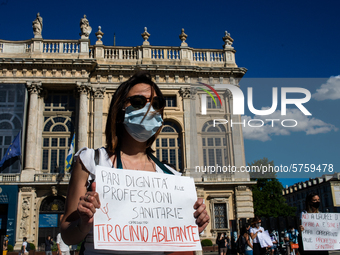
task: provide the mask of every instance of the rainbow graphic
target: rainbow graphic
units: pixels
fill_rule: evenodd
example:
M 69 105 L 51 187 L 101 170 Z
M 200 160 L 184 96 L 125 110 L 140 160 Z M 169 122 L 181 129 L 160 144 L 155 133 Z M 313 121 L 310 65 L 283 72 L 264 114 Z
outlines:
M 201 84 L 205 86 L 210 89 L 210 90 L 214 92 L 214 93 L 217 97 L 221 105 L 222 105 L 222 102 L 220 97 L 215 89 L 211 86 L 207 84 L 199 82 L 199 84 Z M 211 97 L 214 102 L 216 107 L 217 107 L 217 104 L 215 99 L 213 95 L 207 90 L 203 88 L 199 87 L 198 88 L 204 91 Z

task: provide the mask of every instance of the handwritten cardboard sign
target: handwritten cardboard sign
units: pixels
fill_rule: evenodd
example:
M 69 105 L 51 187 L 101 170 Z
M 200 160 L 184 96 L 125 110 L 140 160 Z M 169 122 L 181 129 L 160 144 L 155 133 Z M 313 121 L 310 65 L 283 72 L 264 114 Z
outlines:
M 187 251 L 202 250 L 197 226 L 193 215 L 194 211 L 193 207 L 197 199 L 195 187 L 193 179 L 186 177 L 142 171 L 117 169 L 97 166 L 96 171 L 96 190 L 100 197 L 101 207 L 95 214 L 93 232 L 95 249 L 137 251 Z
M 304 227 L 304 231 L 302 233 L 302 238 L 303 242 L 304 250 L 336 250 L 340 249 L 340 214 L 334 213 L 302 213 L 302 226 Z

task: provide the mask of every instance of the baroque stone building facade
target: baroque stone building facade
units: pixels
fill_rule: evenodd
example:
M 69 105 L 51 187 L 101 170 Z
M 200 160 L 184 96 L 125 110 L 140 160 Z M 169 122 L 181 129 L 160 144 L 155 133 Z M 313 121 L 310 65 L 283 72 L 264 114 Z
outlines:
M 296 216 L 299 216 L 300 213 L 305 210 L 305 199 L 309 193 L 314 193 L 320 196 L 320 212 L 340 213 L 340 173 L 335 173 L 332 175 L 324 175 L 320 177 L 316 178 L 310 179 L 304 182 L 297 183 L 283 189 L 283 195 L 285 198 L 288 205 L 297 208 L 296 212 Z
M 215 84 L 232 84 L 236 86 L 246 72 L 246 68 L 241 68 L 236 65 L 232 37 L 225 31 L 223 49 L 197 49 L 189 47 L 185 41 L 187 37 L 183 29 L 180 35 L 181 44 L 177 47 L 151 46 L 148 40 L 150 36 L 146 28 L 142 36 L 144 40 L 141 46 L 129 47 L 103 45 L 101 28 L 96 32 L 97 42 L 90 46 L 89 35 L 92 29 L 85 15 L 81 20 L 81 38 L 77 40 L 50 40 L 42 38 L 42 18 L 38 15 L 33 24 L 34 38 L 24 41 L 10 41 L 0 40 L 0 112 L 0 139 L 2 156 L 18 132 L 22 130 L 22 155 L 1 168 L 0 178 L 3 198 L 0 202 L 1 207 L 7 205 L 3 222 L 7 223 L 5 232 L 10 235 L 10 243 L 19 249 L 23 236 L 40 248 L 46 235 L 56 236 L 58 224 L 57 216 L 63 212 L 68 183 L 70 175 L 65 169 L 65 160 L 74 132 L 76 136 L 76 150 L 86 146 L 92 148 L 105 146 L 104 128 L 111 97 L 120 83 L 128 79 L 137 69 L 148 70 L 166 97 L 166 107 L 164 113 L 164 127 L 153 147 L 158 158 L 174 164 L 183 174 L 194 178 L 198 196 L 204 198 L 212 221 L 200 237 L 214 239 L 217 233 L 234 231 L 232 222 L 242 218 L 253 218 L 252 194 L 249 186 L 255 183 L 250 181 L 248 174 L 218 171 L 205 172 L 208 166 L 232 166 L 237 169 L 245 164 L 244 146 L 241 125 L 230 126 L 230 120 L 241 122 L 240 116 L 231 114 L 233 98 L 231 93 L 227 90 L 219 88 Z M 205 90 L 197 88 L 200 82 L 214 86 L 222 100 L 206 96 Z M 5 191 L 9 186 L 15 191 L 16 201 L 8 203 L 9 192 L 13 197 L 13 192 Z M 224 119 L 229 120 L 227 124 L 215 124 L 213 119 Z

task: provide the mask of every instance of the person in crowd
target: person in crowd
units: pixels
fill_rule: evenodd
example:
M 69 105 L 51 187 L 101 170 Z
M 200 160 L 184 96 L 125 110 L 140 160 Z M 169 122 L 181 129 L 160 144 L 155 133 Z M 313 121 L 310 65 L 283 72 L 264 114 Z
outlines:
M 228 254 L 228 250 L 231 250 L 231 241 L 230 236 L 226 235 L 226 242 L 227 252 Z
M 71 244 L 71 248 L 70 251 L 71 255 L 75 255 L 78 248 L 78 245 L 76 244 L 72 245 Z
M 227 241 L 225 237 L 224 233 L 218 233 L 217 240 L 216 238 L 216 243 L 218 246 L 219 251 L 219 255 L 226 255 L 227 253 Z
M 238 237 L 237 231 L 233 231 L 232 233 L 231 240 L 231 248 L 232 252 L 235 252 L 236 250 L 236 245 Z
M 313 192 L 312 192 L 307 195 L 305 202 L 305 209 L 302 213 L 301 215 L 304 213 L 322 213 L 319 211 L 320 203 L 320 199 L 319 195 Z M 303 243 L 302 240 L 304 228 L 301 224 L 298 229 L 298 230 L 300 234 L 298 238 L 299 248 L 299 253 L 302 255 L 328 255 L 328 251 L 319 250 L 317 251 L 305 251 L 303 247 Z
M 61 233 L 58 233 L 57 237 L 57 241 L 56 241 L 58 249 L 58 255 L 70 255 L 70 250 L 69 245 L 68 245 L 64 242 L 62 238 Z M 63 213 L 60 217 L 60 222 L 61 222 L 64 216 Z
M 52 250 L 51 248 L 53 244 L 53 240 L 49 234 L 45 240 L 45 254 L 48 255 L 52 255 Z
M 246 243 L 245 250 L 245 255 L 253 255 L 253 241 L 250 234 L 250 228 L 251 228 L 250 224 L 247 223 L 242 229 L 241 231 L 241 235 L 243 235 L 245 239 Z
M 287 252 L 289 255 L 293 255 L 298 254 L 298 232 L 293 226 L 289 226 L 288 230 L 285 235 L 285 241 L 288 242 L 287 251 Z
M 28 253 L 27 248 L 26 250 L 28 244 L 27 239 L 27 237 L 23 237 L 23 241 L 19 255 L 28 255 Z
M 261 219 L 257 216 L 255 216 L 254 220 L 253 218 L 252 226 L 250 229 L 250 233 L 251 237 L 253 240 L 253 254 L 256 255 L 265 255 L 266 253 L 266 248 L 262 248 L 259 242 L 258 233 L 260 233 L 264 232 L 264 228 L 262 227 L 261 226 Z
M 270 251 L 270 255 L 273 255 L 277 253 L 278 247 L 278 237 L 275 230 L 273 229 L 271 229 L 270 234 L 271 240 L 273 244 L 273 246 L 271 246 Z
M 8 249 L 8 244 L 9 238 L 8 240 L 8 236 L 7 234 L 4 238 L 3 243 L 3 255 L 7 255 Z
M 93 239 L 93 226 L 94 214 L 97 208 L 100 208 L 100 201 L 98 193 L 95 190 L 95 166 L 97 163 L 102 166 L 124 169 L 155 172 L 159 173 L 170 172 L 176 175 L 181 174 L 169 167 L 166 167 L 153 156 L 151 147 L 161 130 L 163 119 L 163 112 L 165 105 L 165 100 L 158 86 L 153 82 L 149 73 L 143 72 L 138 72 L 120 85 L 115 92 L 112 98 L 107 118 L 105 134 L 106 134 L 106 146 L 97 150 L 98 154 L 93 149 L 83 148 L 75 154 L 75 161 L 70 180 L 66 203 L 65 214 L 61 226 L 62 237 L 67 244 L 75 244 L 80 242 L 86 237 L 83 247 L 84 254 L 99 254 L 104 251 L 98 250 L 94 250 Z M 195 210 L 194 217 L 195 217 L 199 232 L 202 232 L 208 224 L 210 219 L 202 198 L 199 198 L 193 206 Z M 141 252 L 138 254 L 150 254 L 150 252 Z M 110 254 L 117 254 L 113 250 Z M 124 254 L 131 254 L 131 252 L 127 252 Z

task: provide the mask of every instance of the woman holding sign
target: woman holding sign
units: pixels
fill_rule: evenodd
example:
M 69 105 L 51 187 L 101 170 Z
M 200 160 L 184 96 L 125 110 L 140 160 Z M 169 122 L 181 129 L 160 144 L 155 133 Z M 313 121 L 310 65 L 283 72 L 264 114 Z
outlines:
M 264 228 L 261 225 L 261 219 L 257 216 L 255 216 L 254 220 L 253 218 L 252 226 L 250 229 L 250 235 L 253 240 L 253 254 L 256 255 L 265 255 L 266 253 L 266 248 L 262 248 L 258 237 L 258 233 L 262 233 L 264 232 Z
M 147 171 L 179 175 L 181 174 L 169 167 L 165 166 L 161 163 L 153 156 L 151 147 L 157 136 L 161 131 L 163 120 L 163 112 L 165 105 L 165 100 L 159 88 L 152 80 L 150 74 L 143 72 L 139 72 L 118 87 L 112 98 L 108 114 L 105 133 L 106 135 L 106 147 L 95 150 L 86 148 L 83 148 L 75 154 L 75 160 L 69 185 L 66 203 L 65 216 L 61 225 L 62 237 L 67 244 L 76 244 L 85 239 L 84 250 L 83 254 L 98 254 L 102 253 L 119 254 L 150 254 L 150 252 L 122 252 L 116 251 L 94 250 L 93 239 L 93 222 L 96 209 L 100 208 L 101 204 L 98 193 L 95 190 L 95 166 L 98 165 L 112 168 L 136 170 L 137 171 Z M 193 206 L 195 210 L 194 215 L 199 232 L 202 232 L 208 224 L 210 219 L 203 203 L 203 199 L 198 199 Z
M 305 211 L 302 212 L 302 214 L 305 213 L 320 213 L 319 209 L 320 203 L 320 198 L 317 194 L 312 192 L 307 195 L 305 202 Z M 320 250 L 316 251 L 305 251 L 303 247 L 303 241 L 302 243 L 304 227 L 301 224 L 299 227 L 299 232 L 300 234 L 298 239 L 299 247 L 299 251 L 301 255 L 328 255 L 328 251 L 324 251 Z

